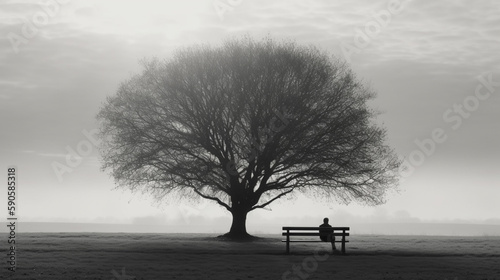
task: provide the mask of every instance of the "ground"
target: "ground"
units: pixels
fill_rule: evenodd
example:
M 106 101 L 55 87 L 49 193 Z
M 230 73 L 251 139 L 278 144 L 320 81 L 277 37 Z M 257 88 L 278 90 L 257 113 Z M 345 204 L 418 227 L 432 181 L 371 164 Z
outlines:
M 7 270 L 6 255 L 6 245 L 2 249 L 2 269 L 0 279 L 115 279 L 119 280 L 132 279 L 299 279 L 437 279 L 441 280 L 482 279 L 500 279 L 500 237 L 444 237 L 422 236 L 387 236 L 365 235 L 351 236 L 347 245 L 348 255 L 328 254 L 330 245 L 326 243 L 291 243 L 291 255 L 285 255 L 285 246 L 277 235 L 264 235 L 262 239 L 252 242 L 233 242 L 216 239 L 217 234 L 168 234 L 88 233 L 20 233 L 17 239 L 17 271 L 13 273 Z M 0 234 L 0 240 L 7 240 L 6 234 Z

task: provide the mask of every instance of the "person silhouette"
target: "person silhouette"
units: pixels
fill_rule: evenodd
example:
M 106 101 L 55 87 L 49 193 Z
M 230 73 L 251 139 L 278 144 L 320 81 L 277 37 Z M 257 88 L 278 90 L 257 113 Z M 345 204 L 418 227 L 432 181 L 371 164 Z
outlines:
M 331 242 L 332 247 L 332 251 L 336 250 L 335 243 L 335 237 L 333 234 L 333 229 L 331 229 L 332 227 L 329 223 L 329 219 L 325 217 L 323 220 L 323 225 L 322 223 L 319 227 L 323 228 L 319 230 L 320 235 L 320 239 L 325 242 Z

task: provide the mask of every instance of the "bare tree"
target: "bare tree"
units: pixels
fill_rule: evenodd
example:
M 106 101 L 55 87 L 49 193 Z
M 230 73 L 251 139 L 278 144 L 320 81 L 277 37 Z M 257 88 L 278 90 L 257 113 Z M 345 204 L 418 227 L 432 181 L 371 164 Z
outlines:
M 385 143 L 385 130 L 374 123 L 375 112 L 367 107 L 367 102 L 376 95 L 358 80 L 346 64 L 313 47 L 304 47 L 291 42 L 277 42 L 269 38 L 259 41 L 246 38 L 226 41 L 221 47 L 197 46 L 179 50 L 171 59 L 164 61 L 156 59 L 144 62 L 144 71 L 123 83 L 115 96 L 109 97 L 98 115 L 101 125 L 103 170 L 110 170 L 118 186 L 152 193 L 158 198 L 175 194 L 198 196 L 215 202 L 229 211 L 233 218 L 230 230 L 225 236 L 247 238 L 246 219 L 248 212 L 264 207 L 288 194 L 299 191 L 346 203 L 355 200 L 374 205 L 382 203 L 387 189 L 397 184 L 399 159 Z

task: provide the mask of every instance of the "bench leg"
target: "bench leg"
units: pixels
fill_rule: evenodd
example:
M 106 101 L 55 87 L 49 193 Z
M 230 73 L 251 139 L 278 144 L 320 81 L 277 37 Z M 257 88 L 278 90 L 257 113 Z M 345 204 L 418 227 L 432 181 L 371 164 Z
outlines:
M 286 253 L 289 254 L 290 252 L 290 247 L 289 249 L 290 245 L 290 238 L 289 231 L 287 231 L 286 247 Z
M 342 254 L 346 255 L 345 254 L 345 236 L 343 236 L 342 239 L 342 243 L 341 248 Z

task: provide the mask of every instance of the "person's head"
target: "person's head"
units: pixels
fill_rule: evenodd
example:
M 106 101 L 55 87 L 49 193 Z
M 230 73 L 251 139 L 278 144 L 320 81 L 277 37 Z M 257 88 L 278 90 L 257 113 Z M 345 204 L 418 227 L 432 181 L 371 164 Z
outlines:
M 325 217 L 323 220 L 323 221 L 326 225 L 327 223 L 328 225 L 329 219 Z

